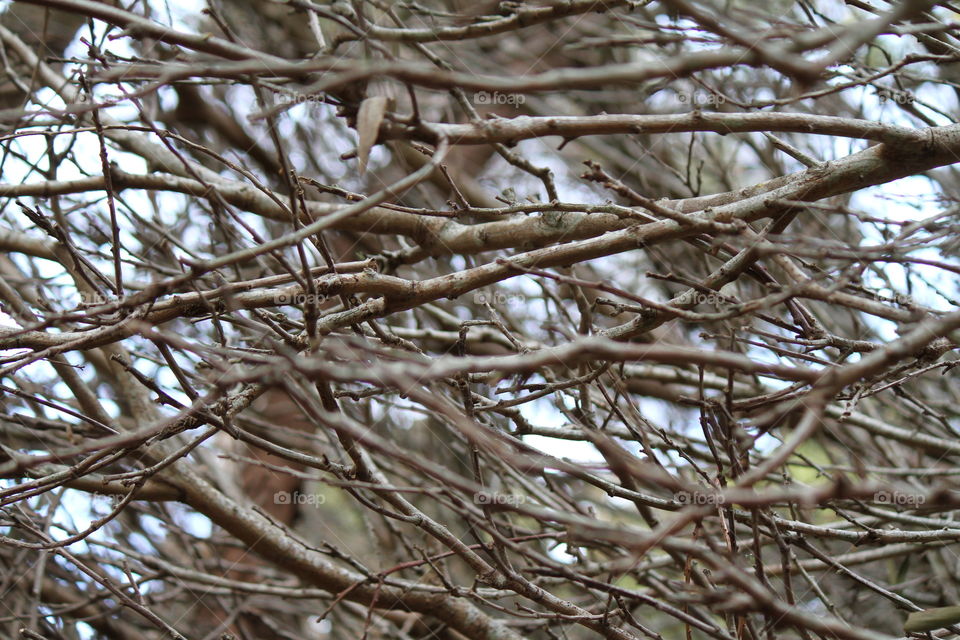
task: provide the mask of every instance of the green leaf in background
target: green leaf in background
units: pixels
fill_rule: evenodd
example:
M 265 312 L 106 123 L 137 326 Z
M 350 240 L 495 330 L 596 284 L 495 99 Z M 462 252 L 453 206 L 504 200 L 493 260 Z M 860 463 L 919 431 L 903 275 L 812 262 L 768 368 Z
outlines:
M 922 611 L 914 612 L 909 615 L 904 625 L 904 630 L 909 633 L 914 632 L 922 632 L 940 629 L 955 624 L 960 623 L 960 606 L 950 606 L 930 609 Z

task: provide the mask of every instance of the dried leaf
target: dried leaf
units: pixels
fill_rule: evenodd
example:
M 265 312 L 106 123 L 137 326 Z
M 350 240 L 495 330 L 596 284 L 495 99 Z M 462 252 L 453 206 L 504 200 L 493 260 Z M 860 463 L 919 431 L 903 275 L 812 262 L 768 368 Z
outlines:
M 385 96 L 372 96 L 363 100 L 360 106 L 357 121 L 357 128 L 359 136 L 358 151 L 359 171 L 361 176 L 365 173 L 370 151 L 375 143 L 379 133 L 379 129 L 387 109 L 389 99 Z

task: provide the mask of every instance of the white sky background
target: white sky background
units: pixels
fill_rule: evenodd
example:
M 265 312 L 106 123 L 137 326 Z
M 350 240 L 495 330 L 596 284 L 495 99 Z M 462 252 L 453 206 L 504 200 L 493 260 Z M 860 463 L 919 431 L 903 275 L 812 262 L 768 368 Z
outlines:
M 928 217 L 943 210 L 931 183 L 924 177 L 912 177 L 857 193 L 850 206 L 869 215 L 897 220 L 914 220 Z M 571 202 L 602 203 L 610 198 L 578 180 L 577 171 L 555 156 L 556 140 L 526 140 L 515 149 L 540 166 L 549 166 L 554 172 L 562 200 Z M 481 179 L 496 194 L 511 186 L 521 200 L 528 194 L 544 196 L 542 184 L 530 176 L 517 177 L 517 171 L 496 156 Z M 528 435 L 526 441 L 551 454 L 586 462 L 599 462 L 603 460 L 589 445 Z M 194 29 L 196 16 L 204 3 L 182 0 L 175 2 L 153 2 L 157 19 L 169 18 L 177 29 Z M 639 402 L 642 413 L 655 424 L 691 424 L 698 430 L 695 412 L 668 411 L 660 401 L 644 399 Z M 85 494 L 67 491 L 60 516 L 79 530 L 90 524 L 90 499 Z M 554 427 L 564 426 L 568 420 L 554 407 L 552 399 L 546 398 L 520 407 L 525 417 L 535 424 Z M 868 88 L 863 95 L 866 116 L 905 126 L 918 126 L 891 103 L 882 104 Z M 77 156 L 86 160 L 85 172 L 100 174 L 99 144 L 94 134 L 81 134 L 76 141 Z M 956 95 L 943 87 L 923 87 L 917 97 L 949 113 L 957 113 Z M 642 260 L 642 256 L 621 255 L 595 260 L 594 266 L 622 285 L 625 261 Z M 915 271 L 956 300 L 957 282 L 937 269 L 915 266 Z M 944 311 L 954 306 L 917 279 L 912 294 L 920 302 Z M 7 183 L 40 181 L 42 177 L 28 174 L 25 164 L 7 160 L 1 181 Z M 292 135 L 294 119 L 316 117 L 315 105 L 304 104 L 291 109 L 281 121 L 281 135 Z M 493 291 L 538 295 L 540 289 L 524 276 L 499 284 Z M 13 143 L 27 157 L 38 158 L 46 151 L 41 137 L 26 137 Z M 26 222 L 16 205 L 9 201 L 0 213 L 3 225 L 23 229 Z M 145 172 L 142 159 L 112 150 L 110 156 L 128 172 Z M 125 191 L 122 198 L 142 211 L 153 211 L 153 205 L 142 192 Z M 171 216 L 183 209 L 183 196 L 162 193 L 156 195 Z M 863 142 L 833 139 L 833 157 L 841 157 L 861 148 Z M 900 290 L 888 293 L 908 293 L 902 267 L 897 264 L 885 268 Z M 894 324 L 871 317 L 868 321 L 883 335 L 893 340 L 897 336 Z M 336 154 L 330 155 L 330 169 L 343 166 L 336 156 L 352 148 L 354 138 L 342 137 Z M 52 368 L 40 362 L 23 370 L 22 375 L 51 378 Z M 114 118 L 135 119 L 135 110 L 127 104 L 109 109 Z M 134 53 L 123 38 L 109 42 L 110 51 L 122 55 Z M 190 518 L 190 529 L 202 536 L 210 528 L 205 518 Z M 863 225 L 866 242 L 873 244 L 883 242 L 880 232 L 870 225 Z M 80 178 L 83 173 L 64 162 L 58 180 Z M 59 278 L 65 286 L 69 283 L 58 266 L 48 263 L 45 276 Z M 51 90 L 39 94 L 53 108 L 64 106 Z M 896 51 L 910 41 L 905 38 L 888 38 L 886 43 Z M 381 148 L 375 150 L 371 164 L 387 162 L 388 154 Z M 67 55 L 85 56 L 85 47 L 75 41 Z M 255 106 L 252 96 L 240 96 L 231 104 Z M 175 387 L 173 376 L 166 372 L 159 382 Z M 160 91 L 166 106 L 171 106 L 171 91 Z M 941 125 L 949 122 L 931 111 L 924 111 Z M 932 251 L 916 254 L 940 260 L 947 259 Z M 116 416 L 117 406 L 105 399 L 105 408 Z M 643 278 L 637 276 L 635 290 L 644 293 Z M 761 360 L 772 360 L 767 352 L 750 354 Z M 97 95 L 101 98 L 112 93 L 109 88 L 98 88 Z M 11 318 L 0 314 L 0 324 L 15 325 Z M 497 308 L 502 313 L 509 313 L 510 302 Z M 185 237 L 185 242 L 199 241 L 200 237 Z M 57 389 L 64 397 L 68 395 L 66 388 Z M 245 88 L 237 88 L 236 92 L 250 92 Z M 123 240 L 135 242 L 128 234 Z M 98 37 L 104 25 L 98 25 Z M 81 35 L 89 37 L 85 28 Z

